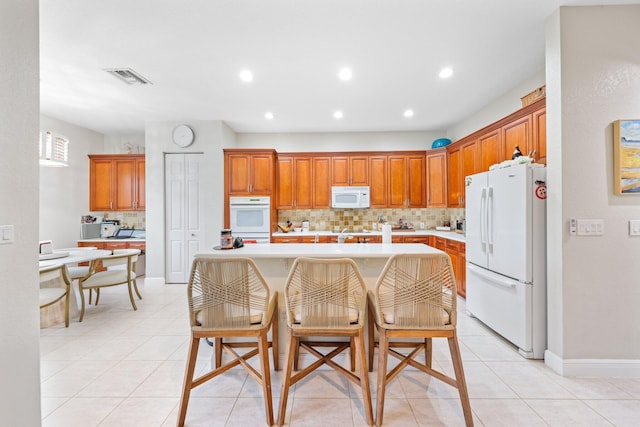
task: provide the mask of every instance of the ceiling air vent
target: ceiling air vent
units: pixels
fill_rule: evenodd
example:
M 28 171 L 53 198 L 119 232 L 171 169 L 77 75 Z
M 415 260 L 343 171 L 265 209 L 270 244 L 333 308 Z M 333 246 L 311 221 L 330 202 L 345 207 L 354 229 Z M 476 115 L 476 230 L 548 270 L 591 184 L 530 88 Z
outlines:
M 151 82 L 143 77 L 139 74 L 133 70 L 129 68 L 124 68 L 118 69 L 112 68 L 103 70 L 109 73 L 123 81 L 127 84 L 132 85 L 140 85 L 151 84 Z

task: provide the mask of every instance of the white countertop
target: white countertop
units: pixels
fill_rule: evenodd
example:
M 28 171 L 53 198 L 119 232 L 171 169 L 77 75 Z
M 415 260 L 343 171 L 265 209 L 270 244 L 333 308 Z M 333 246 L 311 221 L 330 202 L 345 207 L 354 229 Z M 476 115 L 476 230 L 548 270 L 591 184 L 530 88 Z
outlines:
M 355 258 L 388 258 L 394 254 L 437 253 L 442 252 L 430 246 L 419 243 L 405 243 L 383 244 L 374 243 L 356 244 L 319 243 L 315 244 L 294 243 L 245 244 L 243 248 L 224 250 L 212 250 L 195 254 L 212 254 L 231 257 L 270 258 L 280 259 L 285 258 L 296 258 L 302 256 L 336 258 L 342 257 Z
M 80 239 L 76 241 L 79 242 L 87 243 L 98 242 L 117 242 L 121 241 L 126 242 L 146 242 L 146 238 L 128 238 L 124 239 L 104 238 L 93 238 L 89 239 Z
M 465 235 L 457 233 L 454 231 L 422 230 L 416 230 L 414 231 L 393 231 L 391 235 L 402 236 L 428 236 L 432 235 L 449 239 L 465 243 Z M 313 230 L 297 232 L 293 230 L 286 233 L 282 232 L 276 232 L 272 233 L 272 237 L 280 237 L 315 236 L 316 234 L 320 236 L 333 236 L 337 237 L 341 233 L 320 230 L 316 231 Z M 346 234 L 358 237 L 367 236 L 382 236 L 382 231 L 347 231 Z

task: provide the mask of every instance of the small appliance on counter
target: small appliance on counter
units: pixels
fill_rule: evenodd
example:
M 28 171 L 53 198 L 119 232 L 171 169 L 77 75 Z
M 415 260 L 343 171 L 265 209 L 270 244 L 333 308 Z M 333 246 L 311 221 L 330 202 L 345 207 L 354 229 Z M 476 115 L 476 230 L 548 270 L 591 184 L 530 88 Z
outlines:
M 101 234 L 102 224 L 100 223 L 81 223 L 81 239 L 89 239 L 100 238 Z
M 101 226 L 100 238 L 106 238 L 114 236 L 118 228 L 118 225 L 114 222 L 108 221 L 110 222 L 103 222 L 100 224 Z

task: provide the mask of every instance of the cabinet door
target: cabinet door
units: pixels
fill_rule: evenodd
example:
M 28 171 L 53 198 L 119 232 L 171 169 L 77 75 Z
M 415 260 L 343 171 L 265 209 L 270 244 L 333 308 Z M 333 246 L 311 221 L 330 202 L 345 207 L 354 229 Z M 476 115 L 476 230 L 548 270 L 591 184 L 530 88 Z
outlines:
M 351 180 L 350 185 L 357 186 L 369 186 L 368 160 L 368 156 L 351 156 L 349 160 L 350 164 L 350 170 Z
M 108 211 L 113 209 L 112 200 L 112 193 L 114 177 L 113 176 L 114 171 L 112 159 L 91 159 L 90 162 L 90 205 L 89 209 L 92 211 Z
M 277 176 L 278 187 L 277 198 L 277 209 L 292 209 L 294 206 L 294 185 L 293 181 L 294 171 L 293 157 L 285 157 L 279 156 L 277 164 L 278 175 Z
M 312 190 L 313 186 L 312 181 L 312 162 L 310 157 L 294 157 L 294 207 L 298 209 L 309 209 L 313 207 L 312 199 L 313 195 Z
M 135 210 L 136 191 L 137 187 L 136 182 L 136 164 L 135 160 L 114 160 L 115 174 L 115 188 L 116 188 L 113 206 L 113 210 Z
M 273 237 L 272 240 L 273 243 L 301 243 L 301 238 L 302 237 L 299 236 L 295 237 Z
M 249 186 L 250 182 L 250 156 L 247 154 L 228 154 L 228 166 L 227 177 L 229 194 L 234 194 L 238 195 L 243 194 L 249 194 L 250 190 Z
M 369 180 L 370 186 L 370 208 L 387 208 L 387 156 L 383 155 L 376 156 L 376 155 L 369 156 L 369 168 L 370 176 Z
M 135 210 L 142 211 L 146 210 L 146 164 L 145 159 L 138 159 L 136 162 L 136 197 Z
M 447 207 L 447 192 L 446 185 L 447 181 L 446 164 L 446 151 L 442 150 L 439 153 L 427 154 L 426 159 L 427 175 L 427 207 L 434 208 Z
M 461 177 L 462 174 L 461 169 L 461 156 L 462 152 L 461 147 L 457 147 L 454 149 L 448 149 L 448 156 L 447 184 L 448 188 L 448 207 L 460 207 L 461 203 L 461 195 L 464 190 Z
M 333 156 L 332 159 L 332 186 L 348 186 L 350 181 L 349 168 L 349 160 L 348 156 Z
M 318 209 L 327 209 L 331 208 L 331 157 L 313 157 L 313 166 L 312 170 L 313 176 L 312 184 L 313 188 L 313 208 Z
M 532 115 L 532 126 L 533 130 L 532 135 L 532 146 L 531 148 L 534 152 L 533 157 L 537 163 L 546 164 L 546 107 L 536 111 Z
M 424 155 L 410 155 L 407 159 L 407 175 L 408 179 L 406 192 L 408 196 L 407 207 L 425 208 L 427 204 L 426 193 L 426 156 Z
M 459 186 L 460 190 L 460 201 L 459 207 L 465 207 L 466 202 L 465 199 L 465 187 L 466 189 L 465 180 L 466 176 L 472 175 L 481 171 L 480 170 L 478 158 L 477 141 L 475 140 L 465 143 L 461 147 L 461 161 L 460 170 L 461 170 Z
M 510 160 L 517 145 L 523 155 L 527 155 L 531 149 L 531 139 L 532 135 L 531 122 L 531 116 L 529 115 L 510 123 L 502 127 L 502 135 L 503 155 L 502 160 Z
M 500 162 L 502 158 L 500 150 L 500 133 L 498 128 L 485 134 L 478 138 L 478 142 L 480 151 L 481 167 L 481 171 L 488 171 L 490 166 Z
M 369 185 L 368 166 L 368 156 L 334 156 L 332 159 L 332 185 L 337 186 L 365 186 Z
M 407 204 L 407 196 L 405 190 L 407 187 L 407 179 L 406 175 L 407 167 L 407 158 L 402 155 L 390 155 L 388 158 L 389 178 L 388 185 L 388 207 L 394 208 L 404 208 Z
M 250 157 L 251 166 L 250 169 L 250 174 L 251 178 L 249 183 L 250 185 L 249 190 L 251 194 L 260 195 L 270 195 L 272 190 L 273 164 L 273 157 L 270 155 L 266 155 L 257 154 Z

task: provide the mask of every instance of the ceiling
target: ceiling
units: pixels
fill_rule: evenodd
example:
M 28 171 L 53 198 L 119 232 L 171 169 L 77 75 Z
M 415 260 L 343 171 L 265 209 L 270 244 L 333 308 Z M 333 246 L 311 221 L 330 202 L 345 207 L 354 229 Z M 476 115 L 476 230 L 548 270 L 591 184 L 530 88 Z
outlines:
M 108 135 L 143 133 L 146 121 L 224 120 L 236 132 L 434 131 L 447 129 L 544 68 L 544 27 L 546 18 L 561 5 L 618 4 L 637 1 L 484 0 L 112 0 L 40 0 L 40 22 L 41 113 Z M 127 85 L 103 70 L 108 68 L 131 68 L 150 81 L 150 85 Z M 351 68 L 353 76 L 349 81 L 340 81 L 336 75 L 343 66 Z M 241 70 L 250 68 L 255 78 L 248 84 L 237 78 Z M 455 71 L 449 79 L 439 79 L 438 72 L 447 65 Z M 415 111 L 412 118 L 402 116 L 406 108 Z M 344 113 L 342 120 L 332 117 L 336 109 Z M 274 113 L 274 120 L 264 119 L 267 111 Z

